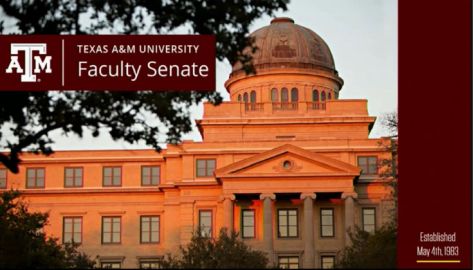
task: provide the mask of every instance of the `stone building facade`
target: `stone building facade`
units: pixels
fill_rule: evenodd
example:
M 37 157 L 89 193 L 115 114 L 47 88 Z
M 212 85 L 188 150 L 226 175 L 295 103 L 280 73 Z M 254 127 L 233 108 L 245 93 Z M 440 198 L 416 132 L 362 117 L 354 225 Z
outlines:
M 329 47 L 317 34 L 287 18 L 275 18 L 270 25 L 253 32 L 259 50 L 252 56 L 257 74 L 247 75 L 237 63 L 225 84 L 231 99 L 218 106 L 204 103 L 204 117 L 196 123 L 203 138 L 202 142 L 185 141 L 178 145 L 170 145 L 160 153 L 151 150 L 105 150 L 59 151 L 48 157 L 24 154 L 19 175 L 0 169 L 0 187 L 21 189 L 32 210 L 50 212 L 50 222 L 44 230 L 64 242 L 73 240 L 82 244 L 81 249 L 93 257 L 98 256 L 101 267 L 157 267 L 156 260 L 168 252 L 175 252 L 190 239 L 194 230 L 199 226 L 213 238 L 223 226 L 238 231 L 243 240 L 254 248 L 267 252 L 270 262 L 282 267 L 299 268 L 328 268 L 332 266 L 337 252 L 350 242 L 345 230 L 356 225 L 368 231 L 375 230 L 388 220 L 391 204 L 389 184 L 379 174 L 378 164 L 391 156 L 386 150 L 389 140 L 384 138 L 372 139 L 367 137 L 376 119 L 367 112 L 367 99 L 338 99 L 343 83 L 336 70 Z

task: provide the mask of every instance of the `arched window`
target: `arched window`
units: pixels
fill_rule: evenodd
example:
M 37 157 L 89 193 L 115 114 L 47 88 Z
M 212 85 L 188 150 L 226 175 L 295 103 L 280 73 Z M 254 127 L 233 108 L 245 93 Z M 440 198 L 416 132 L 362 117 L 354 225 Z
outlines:
M 278 90 L 275 88 L 274 87 L 271 91 L 271 101 L 273 102 L 277 102 L 279 101 Z
M 281 91 L 281 102 L 288 102 L 289 99 L 288 94 L 288 89 L 286 88 L 282 88 Z
M 321 101 L 324 102 L 326 101 L 326 95 L 325 91 L 322 91 L 321 94 Z
M 298 102 L 298 89 L 296 88 L 292 88 L 291 91 L 291 101 L 294 102 Z
M 312 95 L 312 101 L 314 102 L 318 102 L 319 100 L 319 94 L 318 90 L 313 90 Z
M 244 93 L 243 98 L 244 103 L 248 103 L 248 93 Z
M 238 102 L 241 102 L 241 94 L 239 94 L 238 97 Z
M 250 102 L 252 103 L 256 103 L 256 93 L 253 89 L 253 91 L 251 91 L 250 96 Z
M 331 92 L 328 92 L 328 100 L 331 100 L 332 98 Z

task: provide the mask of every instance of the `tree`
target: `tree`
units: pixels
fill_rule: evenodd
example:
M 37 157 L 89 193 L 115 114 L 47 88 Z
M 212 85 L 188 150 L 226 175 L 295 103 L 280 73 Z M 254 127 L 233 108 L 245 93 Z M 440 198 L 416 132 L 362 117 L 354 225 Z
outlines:
M 390 185 L 392 189 L 393 209 L 392 214 L 393 222 L 397 224 L 397 205 L 398 193 L 397 195 L 398 187 L 398 165 L 397 167 L 398 159 L 398 116 L 397 112 L 391 112 L 383 115 L 382 118 L 382 123 L 384 127 L 388 130 L 390 134 L 389 139 L 389 143 L 384 146 L 385 150 L 390 154 L 390 158 L 381 159 L 379 164 L 381 168 L 380 175 L 382 178 L 388 180 Z
M 351 246 L 345 248 L 338 254 L 335 268 L 376 269 L 392 269 L 396 268 L 396 254 L 397 250 L 396 246 L 397 240 L 397 226 L 392 222 L 383 225 L 383 226 L 372 233 L 367 232 L 355 226 L 354 230 L 349 232 L 349 236 L 352 242 Z
M 5 139 L 0 132 L 0 142 L 4 141 L 0 148 L 9 149 L 9 153 L 0 153 L 0 160 L 10 171 L 17 173 L 21 154 L 25 149 L 37 153 L 49 154 L 53 152 L 50 133 L 55 130 L 60 130 L 64 134 L 75 134 L 82 137 L 84 129 L 90 129 L 95 138 L 105 129 L 114 140 L 122 139 L 128 143 L 144 142 L 159 151 L 162 142 L 178 143 L 182 134 L 190 131 L 192 126 L 188 108 L 205 100 L 219 105 L 223 98 L 216 92 L 172 92 L 160 93 L 148 91 L 130 92 L 90 92 L 84 91 L 12 92 L 0 92 L 0 128 L 8 126 L 13 135 Z M 19 1 L 0 1 L 4 14 L 0 20 L 0 33 L 38 34 L 88 34 L 111 33 L 122 34 L 167 33 L 181 27 L 187 28 L 190 34 L 212 34 L 216 36 L 217 59 L 221 61 L 227 58 L 231 65 L 239 61 L 247 72 L 254 72 L 251 62 L 251 55 L 242 51 L 254 52 L 256 48 L 252 39 L 247 37 L 251 22 L 263 15 L 272 16 L 277 9 L 287 10 L 288 0 L 235 1 L 191 0 L 178 1 L 146 0 L 57 0 Z M 5 21 L 16 23 L 17 30 L 4 29 Z
M 63 246 L 58 244 L 56 238 L 47 237 L 42 230 L 48 221 L 48 214 L 42 213 L 30 213 L 25 202 L 21 200 L 19 191 L 4 191 L 0 198 L 0 269 L 19 268 L 27 269 L 32 268 L 93 268 L 95 262 L 90 259 L 86 254 L 78 251 L 78 244 L 66 244 Z
M 253 250 L 238 238 L 238 233 L 234 232 L 228 233 L 226 229 L 221 229 L 217 239 L 202 236 L 199 229 L 194 233 L 190 242 L 184 247 L 180 247 L 180 256 L 168 254 L 161 262 L 163 268 L 183 268 L 185 269 L 191 268 L 232 269 L 255 269 L 264 268 L 268 265 L 268 260 L 264 252 Z

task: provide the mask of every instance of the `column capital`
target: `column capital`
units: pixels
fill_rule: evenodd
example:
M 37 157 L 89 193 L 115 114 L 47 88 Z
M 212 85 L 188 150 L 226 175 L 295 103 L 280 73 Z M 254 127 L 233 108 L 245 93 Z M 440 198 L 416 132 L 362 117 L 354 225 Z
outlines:
M 273 193 L 261 193 L 259 197 L 261 201 L 262 200 L 265 200 L 263 199 L 270 198 L 271 200 L 275 200 L 276 199 L 276 195 Z
M 358 198 L 358 194 L 355 192 L 344 192 L 343 194 L 342 192 L 341 199 L 347 199 L 349 197 L 353 198 L 351 199 L 356 199 Z
M 315 192 L 303 192 L 302 194 L 301 192 L 300 199 L 303 200 L 308 197 L 314 200 L 316 199 L 316 195 Z
M 229 200 L 234 201 L 236 198 L 234 194 L 222 194 L 224 195 L 220 195 L 219 200 L 220 202 L 224 201 L 228 199 Z

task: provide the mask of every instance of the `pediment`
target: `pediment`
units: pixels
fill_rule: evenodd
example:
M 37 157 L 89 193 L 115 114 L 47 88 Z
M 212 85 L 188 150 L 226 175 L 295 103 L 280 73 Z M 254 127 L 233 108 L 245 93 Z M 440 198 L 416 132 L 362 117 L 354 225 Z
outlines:
M 350 164 L 316 153 L 314 153 L 293 145 L 287 144 L 276 148 L 253 156 L 218 169 L 214 172 L 217 178 L 236 177 L 263 177 L 267 176 L 276 177 L 299 176 L 356 176 L 360 174 L 360 169 Z

